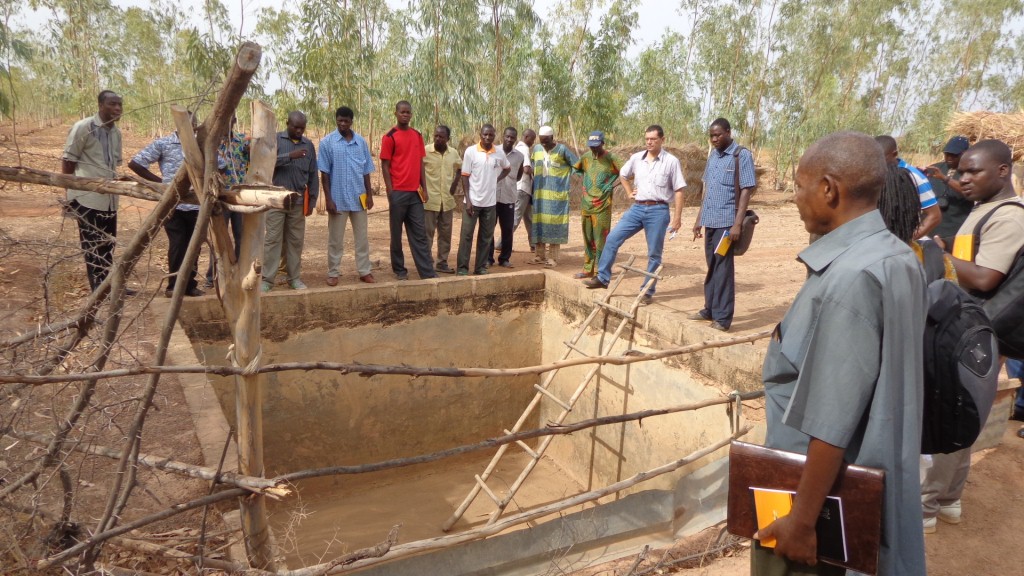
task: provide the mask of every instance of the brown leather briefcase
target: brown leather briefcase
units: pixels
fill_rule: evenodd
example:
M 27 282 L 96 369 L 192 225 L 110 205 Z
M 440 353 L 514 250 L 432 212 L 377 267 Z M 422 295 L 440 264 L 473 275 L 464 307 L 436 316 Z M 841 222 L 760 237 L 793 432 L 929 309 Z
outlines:
M 845 559 L 821 555 L 821 526 L 819 522 L 819 560 L 870 575 L 876 574 L 879 548 L 884 490 L 884 470 L 844 464 L 829 495 L 833 501 L 837 500 L 836 509 L 840 511 L 842 547 L 845 551 Z M 733 440 L 730 447 L 728 510 L 727 529 L 734 535 L 751 538 L 758 528 L 752 488 L 780 491 L 796 492 L 802 473 L 806 456 Z

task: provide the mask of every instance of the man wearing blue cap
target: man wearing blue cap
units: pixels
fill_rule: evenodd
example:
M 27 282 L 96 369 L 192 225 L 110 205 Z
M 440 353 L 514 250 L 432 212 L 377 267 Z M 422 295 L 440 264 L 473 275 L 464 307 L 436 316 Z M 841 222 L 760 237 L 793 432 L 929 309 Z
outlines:
M 968 216 L 973 207 L 974 203 L 964 197 L 961 190 L 959 164 L 961 156 L 969 147 L 969 140 L 963 136 L 954 136 L 948 141 L 943 150 L 944 161 L 934 164 L 923 169 L 931 184 L 941 210 L 942 220 L 932 233 L 943 238 L 949 238 L 954 236 Z
M 590 278 L 596 275 L 598 263 L 611 227 L 612 203 L 614 187 L 623 163 L 620 159 L 604 148 L 604 132 L 594 131 L 588 136 L 588 150 L 572 167 L 582 174 L 584 190 L 581 200 L 583 239 L 584 237 L 585 258 L 582 272 L 576 273 L 574 277 L 578 279 Z

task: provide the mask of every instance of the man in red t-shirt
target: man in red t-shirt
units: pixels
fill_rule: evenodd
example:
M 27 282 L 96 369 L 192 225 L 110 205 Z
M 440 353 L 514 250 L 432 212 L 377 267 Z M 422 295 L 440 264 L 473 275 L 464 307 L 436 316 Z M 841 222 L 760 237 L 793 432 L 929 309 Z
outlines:
M 406 280 L 408 276 L 402 246 L 402 228 L 404 224 L 415 264 L 421 279 L 437 277 L 431 256 L 430 245 L 426 234 L 424 204 L 428 196 L 423 160 L 425 156 L 425 145 L 421 134 L 409 126 L 412 116 L 412 106 L 406 101 L 398 101 L 395 110 L 397 124 L 383 136 L 380 155 L 382 172 L 389 202 L 390 254 L 393 271 L 399 280 Z

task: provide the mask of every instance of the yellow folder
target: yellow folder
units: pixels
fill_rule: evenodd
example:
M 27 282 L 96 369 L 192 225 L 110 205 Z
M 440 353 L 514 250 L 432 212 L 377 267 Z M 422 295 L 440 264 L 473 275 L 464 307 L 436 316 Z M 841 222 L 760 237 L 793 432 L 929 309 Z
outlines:
M 367 196 L 365 192 L 362 194 L 360 194 L 359 199 L 361 205 L 363 209 L 363 210 L 367 210 Z
M 763 529 L 778 519 L 789 514 L 792 508 L 792 492 L 757 488 L 752 488 L 754 495 L 755 506 L 758 526 L 758 530 Z M 762 547 L 774 548 L 776 542 L 774 538 L 759 540 Z
M 728 233 L 727 233 L 722 236 L 716 248 L 715 253 L 720 256 L 726 256 L 731 245 L 732 240 Z
M 974 254 L 973 253 L 974 239 L 973 234 L 968 234 L 966 235 L 959 235 L 955 236 L 952 253 L 953 257 L 967 261 L 973 261 Z

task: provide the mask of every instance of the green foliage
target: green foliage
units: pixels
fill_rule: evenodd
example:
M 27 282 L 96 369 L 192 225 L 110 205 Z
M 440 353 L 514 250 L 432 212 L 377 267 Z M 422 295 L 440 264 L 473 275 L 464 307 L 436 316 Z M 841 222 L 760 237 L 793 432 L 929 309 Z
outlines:
M 407 8 L 396 9 L 378 0 L 308 0 L 296 6 L 265 9 L 245 20 L 264 49 L 264 61 L 248 96 L 270 101 L 281 117 L 294 108 L 307 112 L 313 135 L 334 129 L 333 109 L 345 104 L 356 110 L 356 128 L 374 142 L 393 121 L 393 103 L 404 98 L 414 104 L 414 125 L 428 133 L 435 123 L 449 124 L 457 137 L 474 134 L 482 122 L 526 128 L 548 123 L 568 142 L 602 128 L 613 143 L 640 143 L 645 126 L 660 123 L 673 141 L 702 141 L 712 118 L 727 116 L 744 145 L 774 149 L 778 173 L 787 173 L 808 143 L 829 132 L 842 129 L 902 135 L 904 149 L 928 150 L 945 138 L 944 127 L 954 111 L 983 108 L 1012 112 L 1024 106 L 1024 0 L 680 0 L 678 7 L 689 26 L 638 43 L 638 3 L 621 0 L 570 0 L 548 7 L 525 0 L 411 0 Z M 30 0 L 29 7 L 51 14 L 44 29 L 31 32 L 9 26 L 25 5 L 13 0 L 0 0 L 0 113 L 42 117 L 91 114 L 98 90 L 111 87 L 126 96 L 126 124 L 155 133 L 170 129 L 167 102 L 182 102 L 196 109 L 212 99 L 241 39 L 222 0 L 206 0 L 190 19 L 178 0 L 159 0 L 144 7 L 119 8 L 109 0 Z

